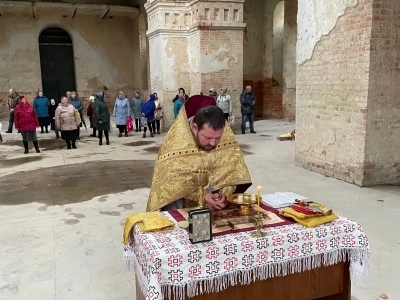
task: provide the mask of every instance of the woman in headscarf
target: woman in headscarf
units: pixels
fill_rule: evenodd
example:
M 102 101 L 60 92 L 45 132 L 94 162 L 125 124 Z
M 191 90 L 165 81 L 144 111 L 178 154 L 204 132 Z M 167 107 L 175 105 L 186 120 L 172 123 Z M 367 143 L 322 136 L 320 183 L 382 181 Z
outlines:
M 55 112 L 57 108 L 57 105 L 54 99 L 51 99 L 50 102 L 49 109 L 48 107 L 50 121 L 51 129 L 52 130 L 54 130 L 56 135 L 56 140 L 59 139 L 59 135 L 58 130 L 59 129 L 55 128 Z
M 96 124 L 95 105 L 95 96 L 90 96 L 89 98 L 90 102 L 87 111 L 87 116 L 89 117 L 90 123 L 90 128 L 94 129 L 93 130 L 93 133 L 89 136 L 94 137 L 96 137 Z
M 152 138 L 153 137 L 154 137 L 152 125 L 152 123 L 154 119 L 154 114 L 156 107 L 155 102 L 155 98 L 154 94 L 152 94 L 149 96 L 149 100 L 145 103 L 143 104 L 142 109 L 142 116 L 146 118 L 147 120 L 147 125 L 149 129 Z M 144 137 L 145 139 L 146 135 L 147 127 L 144 127 L 143 139 Z
M 80 122 L 80 118 L 78 112 L 73 105 L 68 103 L 68 97 L 62 97 L 60 105 L 57 108 L 55 114 L 55 125 L 61 132 L 61 138 L 65 141 L 67 145 L 67 149 L 71 149 L 71 147 L 76 150 L 76 142 L 78 135 L 78 129 Z
M 161 121 L 163 118 L 163 106 L 162 106 L 158 97 L 157 93 L 153 93 L 155 97 L 155 106 L 156 106 L 153 124 L 152 123 L 154 133 L 160 134 L 160 125 Z
M 130 117 L 130 104 L 124 93 L 120 91 L 117 98 L 116 99 L 114 107 L 113 115 L 116 119 L 115 118 L 116 123 L 116 127 L 119 129 L 119 133 L 118 137 L 122 137 L 122 133 L 126 132 L 125 133 L 125 137 L 129 136 L 127 130 L 126 126 L 128 117 Z
M 40 153 L 37 136 L 36 134 L 36 130 L 39 126 L 39 122 L 35 111 L 32 105 L 30 104 L 25 96 L 21 96 L 19 104 L 15 107 L 14 112 L 14 120 L 16 129 L 21 133 L 23 141 L 24 149 L 24 153 L 27 154 L 28 152 L 28 142 L 33 142 L 36 152 Z
M 41 128 L 41 134 L 45 133 L 44 132 L 44 128 L 45 128 L 45 132 L 48 133 L 49 117 L 48 108 L 50 104 L 48 98 L 44 96 L 42 91 L 38 91 L 37 95 L 34 100 L 33 102 L 33 106 L 37 116 L 38 117 L 39 125 Z
M 144 102 L 142 98 L 141 99 L 140 94 L 137 90 L 135 93 L 135 97 L 133 98 L 132 99 L 131 103 L 131 107 L 133 111 L 133 115 L 134 115 L 136 129 L 135 132 L 141 132 L 141 126 L 142 128 L 141 121 L 141 110 Z
M 103 145 L 102 144 L 103 131 L 106 139 L 106 145 L 110 145 L 109 140 L 110 118 L 110 115 L 107 104 L 104 100 L 104 92 L 100 91 L 97 95 L 95 101 L 94 108 L 95 106 L 96 126 L 98 133 L 99 141 L 99 145 Z
M 82 127 L 82 123 L 83 115 L 82 113 L 83 109 L 83 104 L 76 91 L 72 91 L 69 98 L 68 99 L 69 104 L 73 105 L 78 112 L 79 112 L 80 120 L 81 120 L 77 128 L 77 140 L 81 139 L 80 138 L 80 127 Z

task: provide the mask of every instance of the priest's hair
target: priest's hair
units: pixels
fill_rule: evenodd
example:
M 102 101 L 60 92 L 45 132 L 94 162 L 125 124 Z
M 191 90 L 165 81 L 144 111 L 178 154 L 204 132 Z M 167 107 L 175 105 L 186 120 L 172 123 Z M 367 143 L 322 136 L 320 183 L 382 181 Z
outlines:
M 208 124 L 213 130 L 219 130 L 224 128 L 226 123 L 225 116 L 221 108 L 217 106 L 211 105 L 202 108 L 197 112 L 193 119 L 193 123 L 197 124 L 198 130 L 202 130 L 204 125 L 204 124 Z

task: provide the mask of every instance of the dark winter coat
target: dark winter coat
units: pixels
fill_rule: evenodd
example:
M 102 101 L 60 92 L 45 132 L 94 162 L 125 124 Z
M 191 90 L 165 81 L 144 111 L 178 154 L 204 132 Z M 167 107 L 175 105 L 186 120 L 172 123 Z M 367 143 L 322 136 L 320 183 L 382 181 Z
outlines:
M 89 117 L 90 123 L 90 128 L 96 128 L 96 119 L 95 106 L 95 102 L 90 102 L 90 103 L 87 110 L 87 116 Z
M 144 103 L 142 107 L 142 114 L 149 120 L 154 120 L 154 113 L 156 108 L 155 101 L 155 97 L 154 95 L 150 95 L 150 100 L 149 98 L 148 102 Z
M 44 96 L 40 97 L 38 96 L 34 98 L 33 105 L 33 106 L 36 113 L 39 118 L 45 117 L 49 117 L 48 111 L 48 107 L 50 104 L 49 99 Z
M 110 129 L 110 115 L 107 104 L 104 100 L 104 99 L 97 96 L 96 97 L 95 102 L 95 106 L 96 126 L 97 130 L 101 131 Z M 102 122 L 100 124 L 99 120 L 100 121 Z
M 68 100 L 69 104 L 72 104 L 75 108 L 76 109 L 80 112 L 82 112 L 83 109 L 83 105 L 81 99 L 77 96 L 74 98 L 70 97 Z
M 248 94 L 245 90 L 241 93 L 240 97 L 241 109 L 241 114 L 246 114 L 253 113 L 254 111 L 254 105 L 256 101 L 256 98 L 253 92 L 249 93 Z

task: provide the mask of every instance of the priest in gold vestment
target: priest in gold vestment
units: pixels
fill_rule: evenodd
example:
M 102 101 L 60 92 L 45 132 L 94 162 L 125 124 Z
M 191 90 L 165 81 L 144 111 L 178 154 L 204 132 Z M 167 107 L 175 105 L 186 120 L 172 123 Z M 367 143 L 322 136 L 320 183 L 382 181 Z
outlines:
M 209 174 L 209 182 L 206 188 L 205 199 L 206 204 L 213 209 L 223 209 L 227 204 L 227 195 L 234 193 L 244 193 L 251 184 L 251 179 L 240 148 L 232 130 L 226 121 L 223 111 L 218 107 L 214 98 L 206 96 L 197 95 L 188 99 L 182 108 L 177 118 L 167 134 L 161 147 L 155 164 L 150 193 L 147 206 L 147 211 L 170 210 L 196 206 L 199 194 L 198 187 L 192 183 L 192 171 L 207 170 Z

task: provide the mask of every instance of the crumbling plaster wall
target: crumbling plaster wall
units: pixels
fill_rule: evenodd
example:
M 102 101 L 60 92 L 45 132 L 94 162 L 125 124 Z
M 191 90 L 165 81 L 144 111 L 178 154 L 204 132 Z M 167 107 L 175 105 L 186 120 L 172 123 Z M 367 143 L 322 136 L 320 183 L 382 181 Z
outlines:
M 319 0 L 298 0 L 298 31 L 297 54 L 297 63 L 301 64 L 308 60 L 312 57 L 315 46 L 322 36 L 329 34 L 331 30 L 335 27 L 338 17 L 343 15 L 348 7 L 353 7 L 357 4 L 358 0 L 343 0 L 339 1 Z
M 301 65 L 297 66 L 296 105 L 296 164 L 321 173 L 359 185 L 363 184 L 365 162 L 364 158 L 367 112 L 368 87 L 369 81 L 371 22 L 371 0 L 345 1 L 339 3 L 328 0 L 299 0 L 298 27 L 297 62 Z
M 8 117 L 7 108 L 8 92 L 9 88 L 15 88 L 19 93 L 27 95 L 32 100 L 37 90 L 42 88 L 38 38 L 41 31 L 48 26 L 58 26 L 69 32 L 72 37 L 74 49 L 77 91 L 84 100 L 94 92 L 106 87 L 111 98 L 109 101 L 111 105 L 118 90 L 124 90 L 131 98 L 135 89 L 140 89 L 140 70 L 138 66 L 140 60 L 138 48 L 138 24 L 126 17 L 121 17 L 110 19 L 101 19 L 96 16 L 77 16 L 73 19 L 50 14 L 48 15 L 38 15 L 35 19 L 27 15 L 5 15 L 0 18 L 0 67 L 1 71 L 0 78 L 0 116 Z

